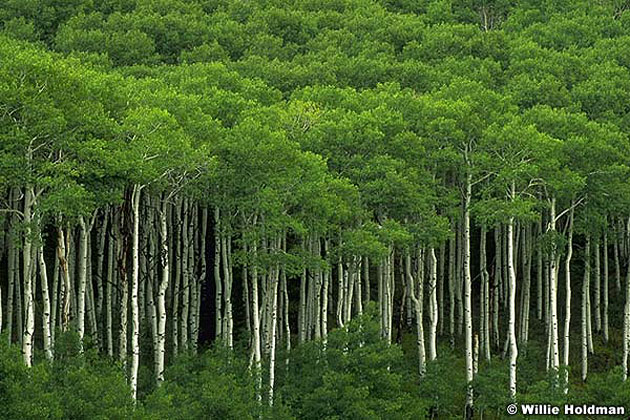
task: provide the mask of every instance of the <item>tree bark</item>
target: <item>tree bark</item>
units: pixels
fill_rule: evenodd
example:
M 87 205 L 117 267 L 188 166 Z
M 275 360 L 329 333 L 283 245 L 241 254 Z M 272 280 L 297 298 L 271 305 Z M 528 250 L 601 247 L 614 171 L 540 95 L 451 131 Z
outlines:
M 565 394 L 568 393 L 568 374 L 570 342 L 571 301 L 572 296 L 571 283 L 571 262 L 573 251 L 573 228 L 574 214 L 573 203 L 571 203 L 571 211 L 570 209 L 567 231 L 568 231 L 567 242 L 567 253 L 565 261 L 565 311 L 564 340 L 563 364 L 565 368 L 564 375 L 564 390 Z
M 139 235 L 140 213 L 140 202 L 142 186 L 138 185 L 134 185 L 132 195 L 133 232 L 132 235 L 132 280 L 131 301 L 132 323 L 132 338 L 131 342 L 132 352 L 132 358 L 130 378 L 130 383 L 132 390 L 132 396 L 135 401 L 137 395 L 137 383 L 140 353 L 139 343 L 140 325 L 138 300 L 139 278 Z
M 466 401 L 467 413 L 471 413 L 473 406 L 473 390 L 472 386 L 473 376 L 473 362 L 472 323 L 472 309 L 471 282 L 472 284 L 470 261 L 470 207 L 472 195 L 472 176 L 469 171 L 466 175 L 464 202 L 463 232 L 464 236 L 463 257 L 464 304 L 465 342 L 466 379 L 468 387 Z
M 588 329 L 587 325 L 588 321 L 588 301 L 587 303 L 588 298 L 590 277 L 590 237 L 587 233 L 586 237 L 585 254 L 585 265 L 582 289 L 581 316 L 582 315 L 581 323 L 582 331 L 582 381 L 586 383 L 588 371 L 588 354 L 589 350 L 588 341 Z
M 438 321 L 437 292 L 437 261 L 434 248 L 430 246 L 429 251 L 429 265 L 430 269 L 429 276 L 429 322 L 430 326 L 429 331 L 429 360 L 434 361 L 437 357 L 437 349 L 436 340 Z
M 509 217 L 507 228 L 507 262 L 509 285 L 509 310 L 508 331 L 510 346 L 510 377 L 509 381 L 511 398 L 514 400 L 516 396 L 517 384 L 517 365 L 518 349 L 516 337 L 516 273 L 514 265 L 514 217 Z M 515 184 L 512 180 L 510 195 L 510 199 L 513 200 L 515 196 Z
M 32 231 L 31 224 L 33 217 L 34 196 L 33 187 L 30 186 L 25 189 L 24 198 L 23 219 L 25 228 L 22 254 L 23 262 L 24 302 L 25 316 L 22 343 L 22 351 L 25 364 L 30 367 L 33 361 L 33 342 L 35 326 L 34 294 L 33 287 L 32 238 L 31 237 Z

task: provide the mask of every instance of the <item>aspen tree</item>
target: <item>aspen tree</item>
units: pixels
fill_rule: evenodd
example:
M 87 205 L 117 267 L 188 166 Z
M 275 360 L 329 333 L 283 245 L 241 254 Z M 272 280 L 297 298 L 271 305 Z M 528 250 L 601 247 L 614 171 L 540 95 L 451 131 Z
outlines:
M 252 255 L 254 259 L 254 262 L 251 270 L 252 294 L 253 335 L 252 346 L 252 352 L 254 363 L 254 373 L 256 380 L 256 396 L 258 402 L 262 401 L 261 391 L 262 393 L 261 353 L 259 307 L 258 299 L 259 295 L 258 288 L 258 268 L 257 253 L 258 249 L 257 240 L 254 239 L 251 246 Z M 252 227 L 256 228 L 257 215 L 253 215 Z
M 115 273 L 114 240 L 113 230 L 114 222 L 113 207 L 108 213 L 112 212 L 109 238 L 107 242 L 107 272 L 105 298 L 105 303 L 106 323 L 105 327 L 106 331 L 107 353 L 110 358 L 113 358 L 114 354 L 113 339 L 113 318 L 112 314 L 113 310 L 113 305 L 112 292 Z
M 268 403 L 271 408 L 274 403 L 275 368 L 276 353 L 277 321 L 277 316 L 278 286 L 280 266 L 277 262 L 275 266 L 272 270 L 271 281 L 271 288 L 270 292 L 272 296 L 271 327 L 271 337 L 269 367 L 269 394 Z M 280 243 L 281 239 L 279 237 L 273 241 L 276 249 L 280 248 Z
M 449 331 L 450 337 L 451 347 L 454 347 L 455 343 L 455 266 L 454 262 L 455 254 L 455 239 L 450 237 L 449 242 Z M 454 226 L 454 222 L 450 225 Z
M 164 193 L 160 203 L 159 217 L 160 231 L 160 259 L 162 272 L 158 288 L 157 301 L 158 324 L 157 329 L 157 342 L 155 368 L 156 379 L 158 386 L 164 381 L 164 369 L 166 333 L 167 314 L 166 309 L 166 291 L 169 286 L 170 272 L 170 258 L 167 223 L 168 209 L 168 200 L 172 197 Z
M 564 336 L 563 359 L 563 364 L 565 368 L 569 366 L 570 338 L 571 306 L 572 293 L 571 284 L 571 261 L 573 253 L 573 233 L 574 211 L 573 202 L 570 207 L 567 231 L 567 253 L 565 259 L 565 313 Z M 568 391 L 568 369 L 565 369 L 564 388 L 565 395 Z
M 487 240 L 487 229 L 485 224 L 482 224 L 480 236 L 480 265 L 481 283 L 480 303 L 481 313 L 480 328 L 482 333 L 481 340 L 483 349 L 482 349 L 485 359 L 489 361 L 491 357 L 490 346 L 490 324 L 489 320 L 490 314 L 490 289 L 489 285 L 490 281 L 487 266 L 486 246 Z
M 550 320 L 551 336 L 550 340 L 551 362 L 551 368 L 556 376 L 560 365 L 559 358 L 558 326 L 557 303 L 557 270 L 556 268 L 558 260 L 557 255 L 557 246 L 553 241 L 549 258 L 550 264 L 549 274 L 550 314 Z M 557 217 L 556 210 L 556 198 L 552 196 L 551 201 L 548 231 L 555 233 L 556 229 L 556 221 Z
M 133 220 L 132 229 L 132 273 L 131 296 L 132 329 L 131 342 L 132 360 L 130 378 L 130 383 L 132 390 L 132 396 L 136 400 L 137 392 L 137 387 L 138 373 L 140 354 L 139 340 L 140 332 L 140 321 L 138 301 L 139 265 L 139 236 L 140 214 L 140 203 L 142 186 L 136 184 L 133 187 L 131 198 Z
M 181 311 L 179 321 L 179 349 L 184 352 L 188 350 L 188 332 L 190 305 L 190 273 L 188 263 L 188 258 L 190 250 L 190 242 L 188 234 L 189 230 L 189 224 L 190 212 L 188 199 L 184 198 L 181 203 L 182 207 L 181 213 L 182 215 L 181 238 L 181 257 L 178 263 L 180 267 L 181 279 Z
M 51 308 L 50 297 L 48 287 L 48 283 L 47 270 L 42 243 L 41 233 L 40 233 L 38 250 L 37 251 L 37 256 L 39 268 L 39 273 L 41 281 L 41 292 L 43 304 L 42 317 L 42 326 L 44 350 L 47 361 L 53 361 L 53 346 L 51 320 Z
M 437 348 L 436 341 L 438 321 L 437 292 L 437 261 L 434 248 L 430 246 L 429 251 L 429 268 L 430 266 L 428 288 L 429 286 L 429 321 L 430 325 L 428 337 L 429 343 L 429 360 L 435 360 L 437 357 Z
M 35 308 L 33 285 L 33 279 L 32 242 L 31 236 L 32 232 L 31 223 L 33 219 L 33 211 L 35 196 L 32 186 L 27 186 L 24 191 L 23 219 L 25 226 L 22 254 L 22 277 L 24 284 L 24 308 L 25 314 L 24 325 L 24 329 L 22 333 L 22 352 L 25 364 L 30 367 L 33 362 L 33 345 L 35 326 Z M 32 152 L 29 148 L 29 161 L 32 157 Z
M 499 319 L 500 305 L 499 303 L 500 299 L 499 286 L 501 282 L 502 270 L 501 265 L 502 257 L 500 241 L 500 228 L 498 225 L 494 230 L 495 254 L 495 266 L 492 297 L 493 319 L 492 327 L 493 335 L 493 342 L 496 349 L 499 349 L 500 336 L 499 327 Z
M 215 241 L 214 260 L 214 272 L 215 294 L 215 337 L 220 337 L 223 335 L 222 326 L 223 325 L 222 314 L 223 288 L 220 270 L 221 258 L 221 236 L 220 213 L 219 207 L 215 205 L 214 212 L 214 225 L 215 229 L 214 234 Z
M 507 257 L 509 281 L 509 319 L 508 323 L 509 327 L 510 355 L 510 393 L 513 400 L 516 395 L 516 390 L 517 384 L 516 379 L 518 350 L 516 338 L 516 329 L 515 325 L 516 321 L 516 275 L 514 265 L 514 251 L 513 247 L 514 239 L 514 216 L 509 218 L 507 226 Z M 515 186 L 515 182 L 512 180 L 510 191 L 510 199 L 514 200 L 516 193 Z
M 412 272 L 411 253 L 408 249 L 405 255 L 405 269 L 407 280 L 410 284 L 411 298 L 414 304 L 416 324 L 418 356 L 418 364 L 419 374 L 421 378 L 425 375 L 426 369 L 426 354 L 424 338 L 423 317 L 423 281 L 420 267 L 423 263 L 421 250 L 418 248 L 416 258 L 416 262 L 418 269 L 415 276 Z
M 85 305 L 87 282 L 87 270 L 88 248 L 88 232 L 87 223 L 83 216 L 79 216 L 79 223 L 80 227 L 79 232 L 79 262 L 78 267 L 79 271 L 78 278 L 79 283 L 78 294 L 78 309 L 77 330 L 80 340 L 83 340 L 85 332 Z
M 581 345 L 582 349 L 582 381 L 586 382 L 588 371 L 588 359 L 589 347 L 588 342 L 589 338 L 588 336 L 589 332 L 587 327 L 588 321 L 588 299 L 590 276 L 590 235 L 586 234 L 586 242 L 584 256 L 585 254 L 585 264 L 583 281 L 582 286 L 581 318 L 581 323 L 582 341 Z

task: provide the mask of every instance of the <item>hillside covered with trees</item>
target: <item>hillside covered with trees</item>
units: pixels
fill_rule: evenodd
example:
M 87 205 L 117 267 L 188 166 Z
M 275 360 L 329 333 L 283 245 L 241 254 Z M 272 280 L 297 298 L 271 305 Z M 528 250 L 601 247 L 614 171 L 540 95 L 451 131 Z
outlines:
M 0 4 L 0 270 L 0 418 L 15 419 L 340 419 L 503 418 L 510 402 L 628 405 L 630 398 L 630 3 L 625 0 L 3 0 Z

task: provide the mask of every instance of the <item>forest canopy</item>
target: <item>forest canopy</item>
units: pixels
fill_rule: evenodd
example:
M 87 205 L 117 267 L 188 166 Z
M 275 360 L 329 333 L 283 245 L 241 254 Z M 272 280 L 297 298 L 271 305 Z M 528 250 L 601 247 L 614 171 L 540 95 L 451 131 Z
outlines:
M 212 418 L 387 419 L 471 417 L 502 418 L 509 403 L 627 405 L 630 400 L 629 368 L 630 332 L 630 5 L 627 1 L 503 0 L 4 0 L 0 6 L 0 271 L 0 403 L 4 418 Z

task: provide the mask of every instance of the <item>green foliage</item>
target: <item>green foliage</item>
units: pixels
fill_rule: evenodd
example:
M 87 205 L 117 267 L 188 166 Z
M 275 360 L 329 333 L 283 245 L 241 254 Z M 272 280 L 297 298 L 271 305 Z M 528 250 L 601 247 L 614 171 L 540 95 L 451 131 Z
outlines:
M 188 419 L 205 417 L 227 419 L 255 419 L 259 409 L 254 392 L 254 382 L 251 375 L 248 371 L 243 359 L 235 358 L 221 348 L 198 355 L 185 355 L 179 358 L 167 371 L 164 384 L 148 397 L 146 403 L 146 411 L 155 418 Z
M 55 350 L 57 358 L 52 366 L 43 361 L 30 369 L 25 367 L 20 353 L 17 347 L 7 346 L 6 339 L 1 340 L 0 349 L 0 399 L 4 408 L 0 417 L 10 419 L 20 418 L 29 419 L 127 419 L 141 416 L 141 411 L 136 410 L 127 384 L 121 368 L 98 356 L 94 349 L 81 353 L 77 333 L 58 334 Z
M 296 417 L 306 419 L 368 419 L 391 418 L 398 419 L 419 418 L 425 415 L 427 402 L 407 390 L 405 382 L 405 366 L 400 347 L 390 346 L 381 338 L 375 306 L 370 305 L 363 316 L 355 318 L 343 329 L 332 331 L 328 336 L 327 343 L 313 342 L 301 346 L 291 354 L 291 362 L 285 383 L 281 390 L 284 399 Z

